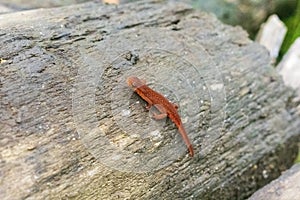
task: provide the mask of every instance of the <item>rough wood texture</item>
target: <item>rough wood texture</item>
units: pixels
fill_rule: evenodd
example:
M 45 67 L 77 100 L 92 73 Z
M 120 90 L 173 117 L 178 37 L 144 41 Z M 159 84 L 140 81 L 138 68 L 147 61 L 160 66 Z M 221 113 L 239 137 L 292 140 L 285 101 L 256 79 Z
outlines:
M 68 1 L 62 0 L 54 0 L 56 1 L 50 0 L 34 0 L 30 1 L 24 0 L 0 0 L 0 3 L 7 6 L 8 7 L 16 9 L 14 10 L 26 9 L 45 8 L 57 7 L 62 6 L 70 5 L 78 3 L 88 2 L 90 0 L 66 0 Z
M 195 11 L 187 5 L 170 2 L 147 1 L 116 7 L 92 3 L 54 9 L 31 11 L 0 16 L 0 51 L 1 123 L 0 150 L 1 154 L 0 171 L 1 180 L 0 199 L 213 199 L 243 199 L 274 178 L 291 165 L 296 154 L 300 131 L 300 120 L 291 97 L 292 93 L 283 85 L 281 80 L 269 64 L 269 58 L 265 49 L 247 39 L 246 33 L 240 29 L 223 25 L 211 15 Z M 154 87 L 180 106 L 179 110 L 186 128 L 195 148 L 195 158 L 188 157 L 186 149 L 176 129 L 169 120 L 154 122 L 140 104 L 135 104 L 139 100 L 125 84 L 125 79 L 130 73 L 145 79 Z
M 299 163 L 295 165 L 290 169 L 284 172 L 284 174 L 282 175 L 277 179 L 256 192 L 248 199 L 251 200 L 267 199 L 272 200 L 295 200 L 299 199 L 300 193 L 300 165 Z

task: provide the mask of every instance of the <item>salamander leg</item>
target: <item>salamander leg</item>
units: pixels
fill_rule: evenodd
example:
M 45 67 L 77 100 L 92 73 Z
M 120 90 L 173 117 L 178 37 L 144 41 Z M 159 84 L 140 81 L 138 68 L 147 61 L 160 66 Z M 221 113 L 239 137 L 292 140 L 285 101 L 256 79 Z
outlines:
M 180 108 L 179 107 L 177 104 L 173 103 L 173 105 L 175 108 L 176 109 Z
M 150 110 L 150 112 L 151 112 L 153 116 L 152 117 L 157 120 L 163 119 L 167 117 L 167 114 L 165 109 L 162 105 L 158 104 L 153 105 L 155 106 L 155 108 L 161 113 L 156 113 Z
M 152 117 L 157 120 L 159 120 L 163 119 L 167 117 L 167 114 L 166 113 L 160 114 L 154 114 L 154 112 Z
M 146 107 L 145 108 L 150 111 L 150 110 L 152 106 L 153 105 L 148 103 Z

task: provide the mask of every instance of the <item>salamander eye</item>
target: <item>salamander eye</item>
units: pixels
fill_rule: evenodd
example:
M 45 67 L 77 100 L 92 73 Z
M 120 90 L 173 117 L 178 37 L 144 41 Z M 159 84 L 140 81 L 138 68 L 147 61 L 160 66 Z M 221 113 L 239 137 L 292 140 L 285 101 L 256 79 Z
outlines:
M 134 82 L 132 82 L 132 86 L 135 87 L 137 87 L 137 84 Z

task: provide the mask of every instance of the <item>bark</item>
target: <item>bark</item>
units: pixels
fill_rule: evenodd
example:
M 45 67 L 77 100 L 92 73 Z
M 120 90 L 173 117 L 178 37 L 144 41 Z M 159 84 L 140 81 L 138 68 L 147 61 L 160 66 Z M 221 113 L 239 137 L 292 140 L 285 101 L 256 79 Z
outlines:
M 111 6 L 94 3 L 83 4 L 60 8 L 36 10 L 3 15 L 0 16 L 0 94 L 1 98 L 0 173 L 1 178 L 0 199 L 235 199 L 243 199 L 274 178 L 291 165 L 297 153 L 300 130 L 299 112 L 294 108 L 300 103 L 292 101 L 293 93 L 283 85 L 281 79 L 269 64 L 269 56 L 264 48 L 248 39 L 246 33 L 239 28 L 223 25 L 212 15 L 193 10 L 190 6 L 174 2 L 144 1 L 118 6 Z M 195 150 L 195 156 L 190 158 L 178 131 L 170 120 L 153 121 L 144 107 L 145 103 L 126 86 L 126 78 L 132 75 L 145 79 L 149 85 L 166 96 L 173 102 L 179 105 L 179 113 Z

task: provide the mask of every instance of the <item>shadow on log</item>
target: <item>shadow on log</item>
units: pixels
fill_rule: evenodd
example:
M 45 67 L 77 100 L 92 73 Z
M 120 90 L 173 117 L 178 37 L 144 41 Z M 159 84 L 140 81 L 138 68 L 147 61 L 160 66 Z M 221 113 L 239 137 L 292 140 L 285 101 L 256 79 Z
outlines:
M 1 178 L 0 199 L 100 199 L 245 199 L 259 188 L 280 175 L 281 171 L 291 166 L 297 153 L 300 130 L 300 120 L 291 91 L 284 86 L 280 78 L 269 64 L 269 56 L 264 48 L 248 39 L 246 33 L 239 28 L 223 25 L 214 16 L 193 10 L 189 5 L 171 2 L 144 1 L 115 7 L 91 3 L 59 8 L 38 10 L 0 15 L 0 94 L 1 98 L 0 173 Z M 130 74 L 146 80 L 149 85 L 179 105 L 179 112 L 195 150 L 195 157 L 189 157 L 185 146 L 175 126 L 168 120 L 154 121 L 143 107 L 145 103 L 128 88 L 125 81 Z
M 294 200 L 298 199 L 299 194 L 300 172 L 300 167 L 299 163 L 297 164 L 296 164 L 290 169 L 284 172 L 280 177 L 256 192 L 248 199 L 250 200 L 263 199 L 278 200 L 282 200 L 287 199 Z

